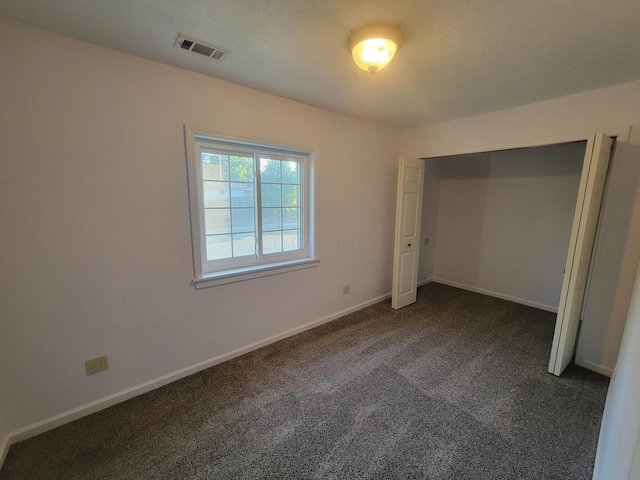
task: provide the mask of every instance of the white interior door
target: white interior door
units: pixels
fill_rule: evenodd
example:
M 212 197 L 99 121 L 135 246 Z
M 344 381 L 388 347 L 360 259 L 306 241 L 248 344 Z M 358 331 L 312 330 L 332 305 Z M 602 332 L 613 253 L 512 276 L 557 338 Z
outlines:
M 392 299 L 392 309 L 398 309 L 415 302 L 417 295 L 417 283 L 421 226 L 421 218 L 424 182 L 424 160 L 400 158 L 399 164 L 395 236 Z
M 559 376 L 571 361 L 574 353 L 594 242 L 613 140 L 603 134 L 595 134 L 588 139 L 570 241 L 552 347 L 548 371 Z

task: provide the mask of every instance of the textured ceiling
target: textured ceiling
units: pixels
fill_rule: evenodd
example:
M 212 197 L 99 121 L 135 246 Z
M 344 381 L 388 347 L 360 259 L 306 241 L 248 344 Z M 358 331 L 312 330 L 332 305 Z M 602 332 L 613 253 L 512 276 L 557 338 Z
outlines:
M 401 128 L 450 120 L 640 79 L 640 0 L 152 0 L 1 0 L 0 17 L 27 23 L 75 38 L 202 73 L 348 115 Z M 350 30 L 372 22 L 400 23 L 406 40 L 389 67 L 373 76 L 355 67 L 345 46 Z M 205 57 L 173 47 L 179 31 L 233 51 L 225 61 L 218 64 Z

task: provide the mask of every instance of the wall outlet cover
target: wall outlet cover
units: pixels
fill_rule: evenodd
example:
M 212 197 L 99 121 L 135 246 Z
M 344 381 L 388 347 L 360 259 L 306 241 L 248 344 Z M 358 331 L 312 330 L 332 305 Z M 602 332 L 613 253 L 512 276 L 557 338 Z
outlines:
M 103 355 L 105 356 L 98 357 L 85 361 L 86 374 L 87 376 L 95 374 L 104 371 L 108 369 L 108 355 Z

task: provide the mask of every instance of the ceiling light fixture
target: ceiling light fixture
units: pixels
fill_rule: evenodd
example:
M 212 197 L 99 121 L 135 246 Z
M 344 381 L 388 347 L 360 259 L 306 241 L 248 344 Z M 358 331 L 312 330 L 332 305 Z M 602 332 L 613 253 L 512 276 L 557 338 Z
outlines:
M 351 34 L 348 40 L 348 49 L 351 53 L 356 64 L 362 69 L 374 74 L 379 70 L 388 65 L 402 44 L 403 36 L 399 26 L 395 26 L 382 24 L 372 24 L 351 31 Z

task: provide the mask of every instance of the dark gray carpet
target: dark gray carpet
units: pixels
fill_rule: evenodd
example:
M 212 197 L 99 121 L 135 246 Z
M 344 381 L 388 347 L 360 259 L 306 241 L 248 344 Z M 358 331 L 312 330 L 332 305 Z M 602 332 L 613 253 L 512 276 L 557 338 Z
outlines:
M 10 447 L 0 479 L 361 479 L 590 479 L 608 379 L 572 365 L 560 379 L 546 373 L 555 316 L 543 311 L 441 285 L 431 283 L 420 289 L 418 303 L 396 312 L 385 301 L 305 333 L 292 337 Z

